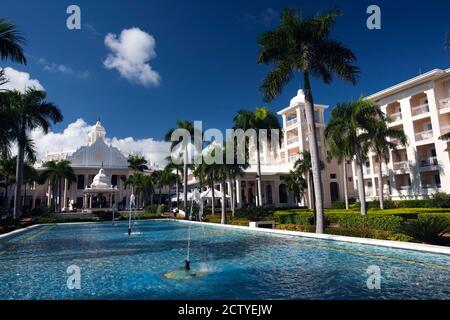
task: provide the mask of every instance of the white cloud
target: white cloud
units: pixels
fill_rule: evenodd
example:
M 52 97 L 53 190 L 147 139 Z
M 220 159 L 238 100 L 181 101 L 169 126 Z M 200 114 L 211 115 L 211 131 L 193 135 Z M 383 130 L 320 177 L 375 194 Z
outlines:
M 34 88 L 38 90 L 45 90 L 38 80 L 30 78 L 30 73 L 18 71 L 10 67 L 3 68 L 5 77 L 8 79 L 8 82 L 2 85 L 0 89 L 5 90 L 17 90 L 21 92 L 25 92 L 29 88 Z
M 111 52 L 107 56 L 104 62 L 104 66 L 108 69 L 116 69 L 120 75 L 130 81 L 146 86 L 156 86 L 160 84 L 161 78 L 158 72 L 154 71 L 147 62 L 156 56 L 155 47 L 155 40 L 153 36 L 137 28 L 123 29 L 119 36 L 115 34 L 109 33 L 106 36 L 104 42 L 106 46 Z
M 47 153 L 55 153 L 71 151 L 72 152 L 82 146 L 87 145 L 87 136 L 93 126 L 88 124 L 82 119 L 78 118 L 75 122 L 71 123 L 61 132 L 50 132 L 46 135 L 40 130 L 35 130 L 31 133 L 31 137 L 35 142 L 37 150 L 38 159 L 42 159 Z M 126 155 L 133 153 L 142 155 L 148 160 L 162 166 L 165 164 L 165 159 L 169 154 L 170 143 L 162 141 L 155 140 L 151 138 L 145 139 L 135 139 L 131 137 L 121 138 L 114 137 L 108 138 L 106 142 L 111 144 L 119 149 Z
M 60 73 L 66 75 L 70 75 L 75 76 L 81 79 L 86 79 L 90 77 L 90 75 L 89 71 L 85 70 L 75 70 L 67 66 L 62 64 L 58 64 L 51 62 L 47 61 L 45 58 L 41 58 L 37 61 L 43 68 L 46 71 Z

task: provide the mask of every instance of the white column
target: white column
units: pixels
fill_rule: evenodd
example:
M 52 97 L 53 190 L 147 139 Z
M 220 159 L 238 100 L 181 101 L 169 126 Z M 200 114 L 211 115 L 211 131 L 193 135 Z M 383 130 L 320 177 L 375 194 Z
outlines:
M 282 114 L 283 132 L 283 148 L 285 156 L 285 161 L 288 162 L 288 154 L 287 141 L 286 137 L 287 131 L 286 133 L 287 119 L 286 114 Z
M 375 179 L 375 162 L 373 158 L 374 154 L 371 152 L 369 152 L 369 163 L 371 175 L 372 189 L 370 196 L 376 196 L 378 191 L 376 186 L 377 186 Z
M 417 158 L 417 152 L 415 140 L 415 135 L 412 118 L 411 111 L 410 100 L 410 96 L 403 99 L 399 100 L 399 104 L 400 103 L 403 122 L 403 127 L 404 133 L 408 136 L 409 143 L 406 150 L 407 150 L 408 161 L 410 165 L 410 176 L 411 182 L 412 194 L 419 194 L 421 190 L 421 182 L 420 177 L 419 162 Z
M 66 211 L 67 207 L 66 208 L 67 204 L 67 196 L 68 180 L 66 179 L 64 179 L 64 184 L 63 199 L 62 203 L 61 208 L 62 211 Z
M 242 206 L 241 189 L 241 183 L 240 179 L 236 179 L 236 206 L 237 208 L 241 208 Z
M 443 189 L 446 193 L 450 191 L 450 172 L 449 155 L 449 151 L 447 151 L 447 141 L 440 140 L 439 137 L 445 132 L 441 132 L 440 124 L 439 119 L 440 115 L 439 111 L 438 100 L 437 100 L 433 89 L 428 89 L 430 90 L 425 91 L 428 101 L 430 111 L 430 115 L 433 129 L 433 139 L 435 142 L 436 155 L 439 166 L 441 169 L 439 171 L 442 191 Z
M 46 182 L 48 183 L 48 188 L 47 192 L 48 196 L 47 201 L 47 207 L 50 207 L 51 205 L 51 187 L 50 183 Z
M 89 194 L 89 208 L 92 209 L 92 194 Z

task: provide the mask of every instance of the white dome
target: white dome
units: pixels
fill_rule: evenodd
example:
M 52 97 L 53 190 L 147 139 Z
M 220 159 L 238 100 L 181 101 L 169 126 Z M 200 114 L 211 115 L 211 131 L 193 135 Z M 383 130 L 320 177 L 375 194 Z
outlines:
M 305 101 L 305 95 L 302 89 L 300 89 L 299 91 L 298 89 L 297 95 L 290 100 L 290 106 L 295 106 L 301 103 L 304 103 Z
M 91 188 L 96 189 L 102 189 L 111 188 L 111 180 L 109 176 L 107 175 L 106 174 L 103 168 L 102 167 L 99 171 L 99 173 L 95 176 L 91 185 Z
M 98 139 L 103 140 L 104 140 L 106 135 L 106 131 L 99 120 L 98 120 L 94 126 L 92 128 L 88 135 L 88 144 L 91 145 L 95 143 Z

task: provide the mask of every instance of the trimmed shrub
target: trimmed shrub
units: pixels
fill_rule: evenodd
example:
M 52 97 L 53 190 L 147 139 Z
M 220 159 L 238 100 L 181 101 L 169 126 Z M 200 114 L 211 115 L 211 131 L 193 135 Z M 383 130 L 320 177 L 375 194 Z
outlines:
M 255 221 L 262 220 L 267 216 L 271 215 L 274 211 L 274 207 L 263 206 L 263 207 L 241 208 L 237 209 L 234 215 L 238 218 L 246 218 L 251 221 Z
M 397 231 L 406 235 L 410 236 L 416 240 L 426 243 L 433 244 L 439 244 L 443 241 L 442 237 L 445 233 L 450 232 L 450 220 L 448 219 L 435 216 L 421 216 L 415 220 L 409 220 L 404 223 L 397 228 Z
M 432 196 L 432 197 L 431 201 L 434 207 L 441 208 L 450 208 L 450 195 L 446 193 L 440 192 L 437 193 Z
M 157 214 L 160 215 L 168 211 L 168 209 L 167 205 L 163 204 L 159 204 L 156 211 Z
M 364 216 L 357 214 L 347 214 L 345 215 L 338 215 L 336 218 L 337 222 L 341 228 L 369 229 L 381 230 L 388 231 L 394 231 L 398 229 L 404 219 L 398 216 L 381 215 L 369 214 Z
M 314 213 L 313 212 L 308 210 L 302 211 L 296 211 L 292 210 L 294 211 L 278 211 L 274 212 L 274 219 L 277 223 L 284 224 L 310 225 L 312 225 L 314 217 Z
M 37 207 L 36 207 L 31 210 L 31 216 L 33 217 L 37 217 L 42 216 L 46 213 L 44 209 L 45 208 Z
M 150 205 L 145 208 L 145 212 L 147 213 L 151 213 L 155 214 L 157 212 L 158 206 L 159 205 L 154 204 L 152 205 Z
M 395 202 L 389 199 L 384 199 L 383 203 L 384 205 L 384 209 L 389 209 L 396 208 Z M 378 209 L 380 208 L 380 204 L 379 200 L 374 200 L 368 203 L 368 208 L 371 209 Z

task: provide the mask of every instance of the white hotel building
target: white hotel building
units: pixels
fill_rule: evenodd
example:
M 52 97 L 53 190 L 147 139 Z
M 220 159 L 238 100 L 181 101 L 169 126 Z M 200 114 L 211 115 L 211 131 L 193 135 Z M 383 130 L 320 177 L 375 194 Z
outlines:
M 395 150 L 391 150 L 390 163 L 382 165 L 384 189 L 384 194 L 393 199 L 401 199 L 420 198 L 440 191 L 450 193 L 450 165 L 448 148 L 449 142 L 438 139 L 441 135 L 450 132 L 450 70 L 435 69 L 428 72 L 373 94 L 367 97 L 377 103 L 383 112 L 392 118 L 391 127 L 405 132 L 409 144 L 405 147 L 399 145 Z M 377 158 L 372 152 L 364 168 L 364 183 L 367 196 L 369 200 L 378 197 Z M 356 177 L 355 171 L 353 166 L 353 176 Z M 356 188 L 357 179 L 354 186 Z

